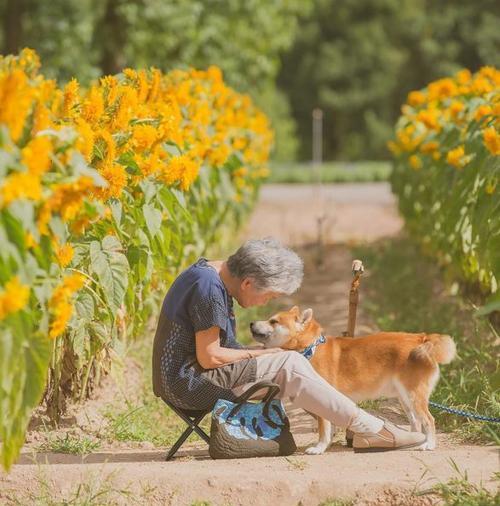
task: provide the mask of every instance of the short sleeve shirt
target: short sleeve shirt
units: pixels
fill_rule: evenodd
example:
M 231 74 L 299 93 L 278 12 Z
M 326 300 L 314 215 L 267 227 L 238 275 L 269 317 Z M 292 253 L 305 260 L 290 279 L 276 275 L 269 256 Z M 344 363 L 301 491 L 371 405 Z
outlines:
M 214 369 L 203 369 L 196 359 L 196 342 L 195 333 L 215 326 L 220 328 L 220 346 L 231 348 L 243 348 L 236 340 L 236 324 L 233 308 L 233 299 L 229 294 L 217 271 L 209 265 L 207 259 L 202 257 L 179 275 L 169 289 L 163 302 L 155 338 L 155 348 L 153 354 L 153 375 L 160 373 L 156 394 L 166 398 L 176 406 L 187 409 L 210 409 L 219 398 L 235 400 L 232 388 L 256 380 L 256 359 L 243 360 Z

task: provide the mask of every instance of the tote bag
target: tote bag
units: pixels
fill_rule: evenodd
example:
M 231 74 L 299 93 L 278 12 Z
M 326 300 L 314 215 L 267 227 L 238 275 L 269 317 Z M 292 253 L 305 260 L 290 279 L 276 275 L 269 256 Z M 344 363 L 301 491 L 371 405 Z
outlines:
M 275 398 L 280 390 L 279 385 L 266 381 L 262 381 L 252 386 L 234 402 L 222 399 L 217 400 L 212 412 L 209 452 L 210 456 L 215 459 L 230 458 L 242 458 L 266 456 L 291 455 L 296 449 L 296 445 L 290 429 L 290 424 L 281 401 Z M 252 395 L 263 388 L 267 388 L 267 392 L 262 402 L 254 402 L 248 401 Z

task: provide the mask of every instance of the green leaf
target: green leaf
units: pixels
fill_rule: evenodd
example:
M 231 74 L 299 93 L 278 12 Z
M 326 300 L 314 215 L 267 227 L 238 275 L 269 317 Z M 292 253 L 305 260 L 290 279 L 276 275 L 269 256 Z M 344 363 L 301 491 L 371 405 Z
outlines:
M 174 188 L 169 188 L 170 193 L 175 197 L 178 204 L 184 209 L 188 208 L 187 207 L 185 196 L 183 192 Z
M 12 215 L 8 210 L 3 210 L 5 211 L 1 214 L 3 223 L 8 237 L 10 241 L 17 245 L 21 253 L 24 253 L 26 249 L 25 240 L 25 236 L 23 228 L 21 222 Z
M 18 456 L 24 441 L 24 436 L 32 411 L 39 403 L 44 390 L 50 355 L 51 342 L 46 336 L 37 331 L 30 316 L 25 312 L 21 311 L 7 318 L 12 330 L 0 327 L 0 438 L 2 442 L 0 453 L 2 465 L 8 470 Z
M 116 311 L 121 305 L 125 294 L 128 282 L 129 265 L 126 256 L 116 250 L 121 249 L 121 245 L 117 238 L 113 236 L 106 236 L 101 243 L 97 241 L 92 241 L 90 245 L 90 263 L 91 269 L 98 277 L 100 283 L 99 287 L 103 294 L 112 311 Z
M 143 207 L 143 212 L 145 220 L 146 225 L 150 233 L 154 237 L 158 233 L 161 227 L 162 221 L 162 214 L 160 210 L 156 209 L 153 205 L 145 204 Z
M 132 152 L 126 152 L 121 155 L 117 162 L 126 167 L 126 171 L 130 174 L 135 175 L 140 175 L 141 173 L 139 166 L 135 160 Z
M 94 315 L 95 308 L 94 299 L 90 293 L 81 290 L 78 292 L 74 303 L 75 307 L 76 315 L 80 318 L 89 321 L 93 319 Z
M 479 308 L 478 309 L 476 313 L 479 316 L 484 316 L 489 314 L 495 311 L 500 311 L 500 294 L 499 294 L 489 299 L 491 300 L 484 305 Z
M 94 185 L 98 187 L 106 187 L 108 183 L 99 173 L 98 171 L 90 167 L 86 162 L 83 156 L 78 152 L 74 151 L 70 159 L 70 165 L 73 167 L 75 175 L 82 176 L 86 176 L 92 178 Z
M 113 217 L 117 225 L 120 226 L 122 215 L 122 205 L 120 201 L 118 200 L 113 199 L 109 201 L 109 206 L 110 206 Z
M 68 339 L 71 341 L 74 354 L 77 358 L 79 368 L 84 364 L 87 357 L 87 347 L 88 335 L 85 321 L 80 321 L 76 327 L 69 334 Z
M 158 192 L 158 188 L 156 184 L 148 179 L 144 179 L 140 184 L 140 186 L 143 192 L 145 200 L 145 203 L 150 203 L 152 199 L 156 196 Z

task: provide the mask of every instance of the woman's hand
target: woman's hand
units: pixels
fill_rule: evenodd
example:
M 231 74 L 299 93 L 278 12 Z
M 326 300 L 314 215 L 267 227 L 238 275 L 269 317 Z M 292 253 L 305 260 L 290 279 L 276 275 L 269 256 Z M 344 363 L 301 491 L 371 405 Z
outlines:
M 286 351 L 281 348 L 262 348 L 264 349 L 248 350 L 251 356 L 248 358 L 252 358 L 263 355 L 275 353 Z

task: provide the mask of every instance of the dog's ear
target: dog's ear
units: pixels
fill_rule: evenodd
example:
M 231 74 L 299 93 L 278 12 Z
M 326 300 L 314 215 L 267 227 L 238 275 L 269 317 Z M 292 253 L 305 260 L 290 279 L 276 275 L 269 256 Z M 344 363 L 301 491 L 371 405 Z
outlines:
M 313 310 L 310 308 L 307 309 L 302 312 L 302 314 L 300 320 L 302 325 L 306 325 L 311 321 L 313 314 Z
M 294 315 L 295 316 L 299 316 L 300 310 L 298 306 L 294 306 L 290 309 L 290 313 Z

